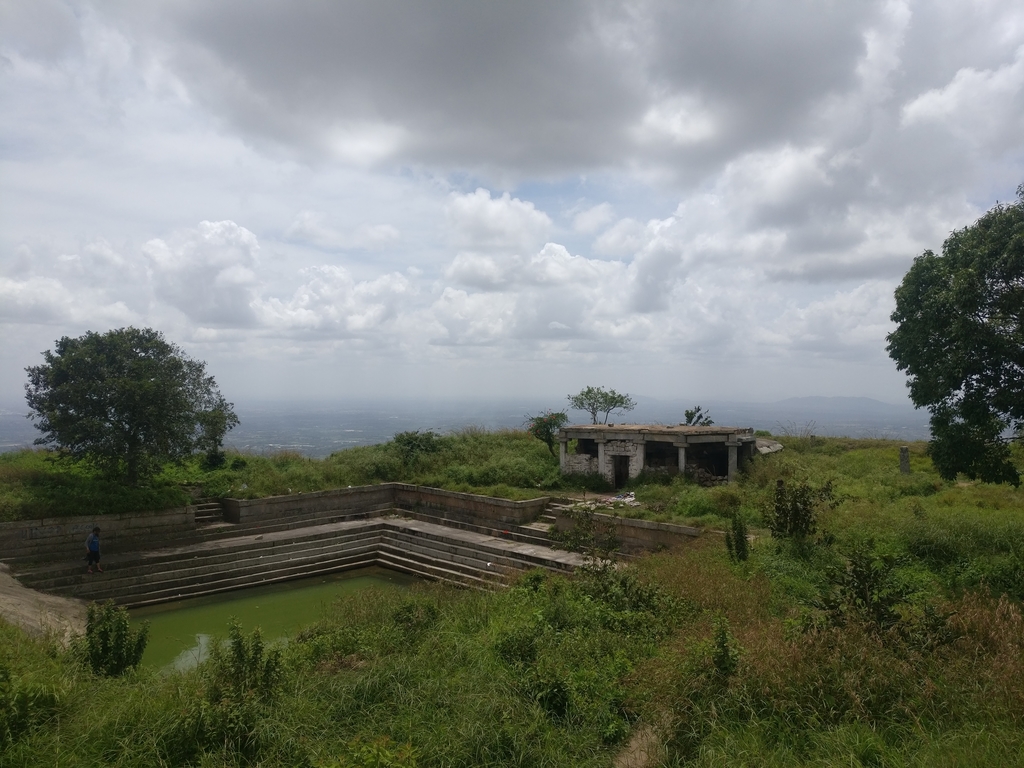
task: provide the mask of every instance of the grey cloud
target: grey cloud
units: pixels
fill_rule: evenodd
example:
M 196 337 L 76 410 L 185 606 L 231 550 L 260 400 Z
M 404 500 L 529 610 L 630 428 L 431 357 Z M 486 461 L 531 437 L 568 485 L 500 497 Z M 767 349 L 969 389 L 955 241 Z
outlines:
M 129 17 L 159 40 L 174 46 L 173 63 L 207 104 L 250 133 L 329 151 L 331 132 L 347 125 L 395 128 L 395 150 L 402 157 L 422 162 L 505 166 L 570 167 L 599 162 L 617 142 L 623 118 L 641 106 L 629 73 L 597 33 L 594 6 L 585 2 L 490 4 L 470 2 L 378 3 L 343 2 L 306 6 L 300 14 L 290 2 L 191 2 L 165 6 L 149 16 L 138 9 L 128 9 Z
M 706 170 L 734 151 L 805 131 L 807 114 L 824 96 L 850 88 L 864 47 L 863 31 L 879 16 L 874 3 L 824 4 L 809 2 L 782 10 L 775 2 L 688 4 L 651 0 L 629 6 L 589 2 L 482 4 L 467 1 L 408 4 L 342 2 L 304 7 L 301 13 L 282 0 L 186 2 L 128 14 L 167 50 L 169 60 L 206 104 L 247 132 L 329 153 L 334 139 L 344 145 L 350 133 L 357 155 L 363 145 L 368 159 L 556 173 L 579 168 L 617 166 L 630 157 Z M 696 140 L 651 145 L 636 138 L 645 121 L 660 115 Z
M 30 2 L 0 2 L 0 43 L 5 49 L 36 58 L 52 61 L 58 60 L 79 48 L 80 39 L 78 33 L 79 21 L 73 9 L 68 3 L 57 0 L 34 0 Z

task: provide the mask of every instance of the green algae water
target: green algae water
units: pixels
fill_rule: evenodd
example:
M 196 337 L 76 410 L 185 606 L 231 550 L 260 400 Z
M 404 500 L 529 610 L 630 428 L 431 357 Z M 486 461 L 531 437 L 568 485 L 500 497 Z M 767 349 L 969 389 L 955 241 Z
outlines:
M 266 641 L 290 637 L 302 627 L 317 621 L 336 598 L 371 588 L 403 589 L 419 580 L 414 577 L 377 566 L 323 576 L 243 589 L 131 610 L 132 624 L 150 623 L 149 638 L 142 665 L 164 669 L 185 669 L 195 665 L 205 658 L 212 637 L 226 638 L 229 621 L 236 618 L 246 633 L 258 626 Z

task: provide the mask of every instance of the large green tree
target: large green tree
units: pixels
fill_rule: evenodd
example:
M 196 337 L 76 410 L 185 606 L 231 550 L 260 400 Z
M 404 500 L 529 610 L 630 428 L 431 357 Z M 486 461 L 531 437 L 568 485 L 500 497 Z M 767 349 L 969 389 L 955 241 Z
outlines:
M 585 411 L 591 414 L 593 423 L 597 425 L 599 414 L 604 413 L 603 423 L 607 423 L 610 413 L 617 410 L 630 411 L 636 406 L 635 400 L 629 394 L 621 394 L 612 389 L 606 390 L 601 387 L 588 386 L 575 395 L 568 395 L 571 409 Z
M 887 337 L 889 354 L 908 375 L 911 399 L 917 407 L 927 407 L 931 413 L 931 455 L 942 477 L 952 479 L 958 472 L 989 482 L 1020 482 L 1019 474 L 1011 459 L 1010 440 L 1019 439 L 1024 428 L 1024 184 L 1014 204 L 998 204 L 970 226 L 952 233 L 943 244 L 941 257 L 928 250 L 916 259 L 895 293 L 896 308 L 891 317 L 898 328 Z
M 204 362 L 193 360 L 156 330 L 128 327 L 103 333 L 89 332 L 78 338 L 64 337 L 57 341 L 54 350 L 43 352 L 44 364 L 27 368 L 26 396 L 35 426 L 44 433 L 35 444 L 52 446 L 73 459 L 89 461 L 108 474 L 135 485 L 152 476 L 165 462 L 179 460 L 201 450 L 212 458 L 218 455 L 226 432 L 239 423 L 230 403 L 222 396 L 213 377 L 206 374 Z

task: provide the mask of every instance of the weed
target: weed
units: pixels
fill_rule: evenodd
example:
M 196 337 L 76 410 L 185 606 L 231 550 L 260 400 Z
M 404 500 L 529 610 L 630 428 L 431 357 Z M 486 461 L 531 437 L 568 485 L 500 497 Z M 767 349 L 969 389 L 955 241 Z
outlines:
M 318 768 L 416 768 L 418 754 L 411 744 L 396 745 L 387 736 L 367 741 L 359 736 L 346 745 L 345 754 L 335 760 L 320 763 Z
M 805 482 L 793 482 L 787 485 L 784 481 L 780 480 L 770 501 L 764 508 L 764 520 L 773 537 L 781 539 L 792 539 L 801 543 L 817 531 L 818 512 L 822 507 L 834 508 L 836 504 L 832 482 L 828 481 L 819 488 L 814 488 Z
M 75 653 L 85 661 L 96 675 L 114 677 L 123 675 L 135 669 L 141 661 L 148 639 L 148 622 L 136 630 L 131 628 L 126 608 L 115 606 L 112 601 L 100 604 L 92 603 L 87 607 L 86 635 L 80 637 L 73 647 Z
M 726 532 L 725 537 L 727 550 L 731 558 L 740 562 L 745 561 L 749 558 L 749 551 L 748 530 L 745 522 L 738 512 L 733 514 L 731 521 L 731 530 Z

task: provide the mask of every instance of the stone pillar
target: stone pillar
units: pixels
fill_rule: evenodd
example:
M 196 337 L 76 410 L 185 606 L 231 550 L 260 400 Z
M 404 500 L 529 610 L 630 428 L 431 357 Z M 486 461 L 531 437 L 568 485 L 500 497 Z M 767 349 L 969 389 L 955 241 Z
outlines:
M 559 456 L 560 472 L 564 473 L 566 472 L 567 456 L 567 440 L 561 439 L 559 441 Z
M 730 483 L 734 481 L 738 470 L 738 449 L 737 445 L 733 444 L 728 446 L 729 455 L 728 464 L 728 480 Z
M 685 474 L 686 464 L 686 446 L 681 444 L 678 448 L 678 468 L 680 475 Z
M 646 443 L 642 440 L 634 443 L 635 450 L 634 457 L 636 461 L 634 466 L 631 466 L 630 477 L 637 477 L 643 470 L 645 466 L 646 450 Z
M 614 476 L 613 472 L 610 473 L 606 464 L 605 441 L 597 441 L 598 451 L 598 455 L 597 459 L 598 465 L 598 473 L 611 481 L 609 482 L 614 482 Z
M 908 475 L 911 473 L 909 451 L 909 446 L 901 446 L 899 452 L 899 459 L 900 473 L 904 475 Z

